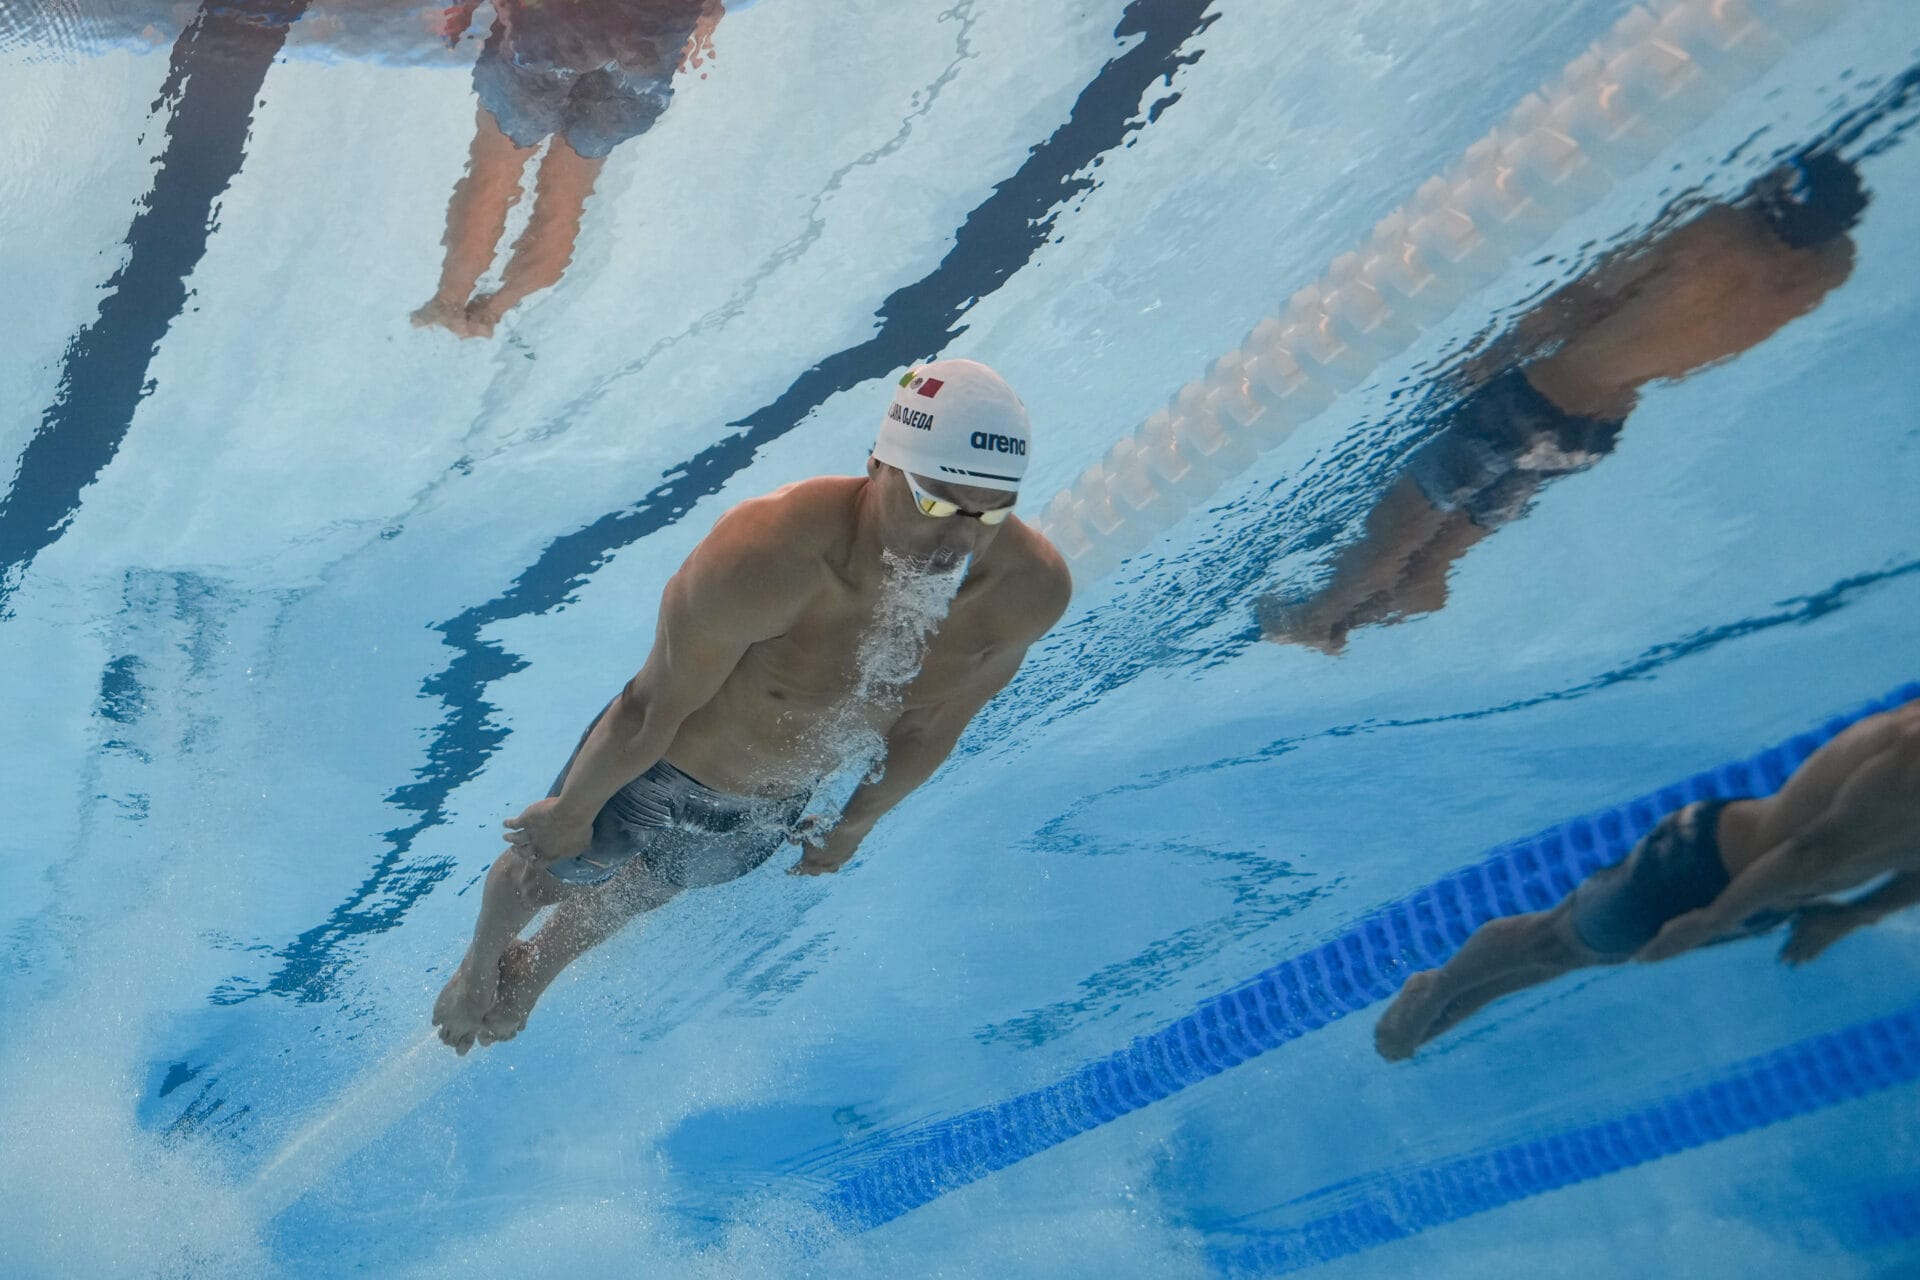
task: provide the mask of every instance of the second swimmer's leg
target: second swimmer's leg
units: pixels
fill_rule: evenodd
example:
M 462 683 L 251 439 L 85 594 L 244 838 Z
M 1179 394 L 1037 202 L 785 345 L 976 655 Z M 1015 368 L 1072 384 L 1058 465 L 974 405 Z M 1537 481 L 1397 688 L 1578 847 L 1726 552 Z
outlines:
M 1441 968 L 1413 975 L 1376 1026 L 1376 1049 L 1388 1060 L 1401 1060 L 1497 998 L 1551 980 L 1579 968 L 1609 962 L 1580 943 L 1572 931 L 1565 905 L 1552 910 L 1496 919 L 1478 928 L 1456 955 Z

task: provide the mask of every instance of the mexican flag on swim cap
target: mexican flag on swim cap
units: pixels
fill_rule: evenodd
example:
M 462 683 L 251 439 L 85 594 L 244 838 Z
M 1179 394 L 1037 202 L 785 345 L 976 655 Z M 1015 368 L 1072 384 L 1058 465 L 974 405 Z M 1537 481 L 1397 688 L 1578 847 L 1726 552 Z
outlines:
M 871 453 L 877 460 L 922 478 L 948 484 L 1017 492 L 1028 463 L 1030 424 L 1024 405 L 1002 378 L 986 365 L 966 359 L 948 359 L 917 366 L 901 377 Z

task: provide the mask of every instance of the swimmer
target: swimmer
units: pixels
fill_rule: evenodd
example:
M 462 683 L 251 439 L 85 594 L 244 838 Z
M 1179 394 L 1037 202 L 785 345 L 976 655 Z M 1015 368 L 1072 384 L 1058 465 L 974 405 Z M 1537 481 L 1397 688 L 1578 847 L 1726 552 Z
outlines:
M 1792 966 L 1811 961 L 1848 934 L 1920 901 L 1920 699 L 1856 723 L 1812 755 L 1779 792 L 1769 798 L 1697 802 L 1668 815 L 1620 863 L 1593 874 L 1552 910 L 1497 919 L 1481 926 L 1443 967 L 1412 975 L 1376 1026 L 1376 1048 L 1387 1060 L 1402 1060 L 1491 1001 L 1584 967 L 1667 959 L 1700 946 L 1757 935 L 1791 920 L 1781 959 Z M 1841 902 L 1831 899 L 1887 876 L 1868 894 Z
M 471 946 L 432 1010 L 442 1041 L 460 1052 L 517 1035 L 539 995 L 570 961 L 686 888 L 721 883 L 753 871 L 788 841 L 803 846 L 795 874 L 822 875 L 845 866 L 879 819 L 936 771 L 970 720 L 1016 673 L 1028 648 L 1064 613 L 1070 590 L 1069 571 L 1051 543 L 1012 513 L 1028 461 L 1029 423 L 1025 407 L 997 373 L 971 360 L 940 360 L 909 371 L 894 393 L 863 476 L 810 478 L 726 512 L 665 586 L 651 652 L 641 670 L 589 727 L 549 795 L 506 822 L 508 847 L 489 871 Z M 880 687 L 861 668 L 904 576 L 920 583 L 945 575 L 938 613 L 928 613 L 916 657 Z M 840 767 L 850 724 L 881 752 L 832 823 L 804 811 L 812 789 Z M 536 913 L 553 910 L 532 939 L 519 938 Z
M 1648 383 L 1678 378 L 1751 349 L 1815 306 L 1851 274 L 1854 256 L 1848 233 L 1869 202 L 1854 165 L 1831 153 L 1815 151 L 1795 158 L 1766 176 L 1738 201 L 1713 205 L 1680 226 L 1613 258 L 1547 300 L 1519 321 L 1504 353 L 1475 362 L 1492 373 L 1450 410 L 1446 426 L 1411 455 L 1401 474 L 1369 513 L 1361 536 L 1335 554 L 1329 580 L 1303 598 L 1264 597 L 1255 605 L 1264 638 L 1340 654 L 1354 629 L 1436 611 L 1445 605 L 1451 566 L 1480 539 L 1521 517 L 1548 482 L 1595 466 L 1616 448 L 1623 426 Z

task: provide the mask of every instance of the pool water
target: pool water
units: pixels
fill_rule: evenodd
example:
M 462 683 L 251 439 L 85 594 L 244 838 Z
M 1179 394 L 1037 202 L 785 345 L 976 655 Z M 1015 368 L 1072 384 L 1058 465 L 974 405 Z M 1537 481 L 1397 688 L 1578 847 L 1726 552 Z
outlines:
M 441 277 L 448 209 L 477 127 L 471 72 L 489 17 L 448 49 L 429 9 L 356 0 L 213 5 L 0 0 L 0 262 L 11 285 L 0 374 L 0 453 L 17 460 L 0 514 L 1 745 L 10 811 L 0 839 L 0 1262 L 8 1275 L 1203 1275 L 1277 1271 L 1282 1251 L 1326 1275 L 1900 1276 L 1920 1265 L 1920 1103 L 1908 1082 L 1479 1213 L 1473 1160 L 1653 1107 L 1781 1049 L 1911 1010 L 1920 920 L 1896 917 L 1789 971 L 1765 940 L 1570 978 L 1505 1000 L 1406 1064 L 1377 1058 L 1366 1008 L 993 1172 L 926 1168 L 917 1206 L 868 1229 L 834 1215 L 832 1190 L 938 1125 L 1052 1085 L 1503 844 L 1761 750 L 1920 677 L 1920 382 L 1916 382 L 1920 19 L 1905 0 L 1801 0 L 1820 20 L 1763 75 L 1554 232 L 1112 572 L 1081 577 L 1070 612 L 927 783 L 836 877 L 789 879 L 781 863 L 678 899 L 570 969 L 517 1040 L 457 1058 L 429 1038 L 428 1010 L 464 946 L 501 820 L 541 794 L 584 724 L 645 658 L 662 584 L 728 506 L 806 476 L 857 471 L 899 371 L 934 354 L 984 359 L 1022 393 L 1037 427 L 1023 515 L 1039 507 L 1629 12 L 1618 0 L 1451 3 L 764 3 L 732 8 L 652 129 L 616 147 L 596 179 L 566 271 L 478 338 L 408 323 Z M 1545 296 L 1677 211 L 1736 195 L 1775 158 L 1823 139 L 1856 161 L 1870 197 L 1846 283 L 1756 348 L 1643 394 L 1613 451 L 1454 562 L 1443 608 L 1356 630 L 1340 656 L 1261 640 L 1258 601 L 1312 590 L 1438 416 L 1462 367 Z M 1375 1248 L 1302 1229 L 1447 1168 L 1468 1169 Z M 501 257 L 532 214 L 509 211 Z

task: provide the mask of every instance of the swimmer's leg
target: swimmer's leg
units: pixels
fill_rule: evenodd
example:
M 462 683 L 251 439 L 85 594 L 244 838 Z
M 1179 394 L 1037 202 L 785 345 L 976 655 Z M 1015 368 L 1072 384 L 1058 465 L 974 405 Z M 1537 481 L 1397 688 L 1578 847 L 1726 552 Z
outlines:
M 1349 629 L 1383 617 L 1393 610 L 1392 598 L 1411 561 L 1455 523 L 1450 513 L 1436 509 L 1411 476 L 1402 474 L 1368 515 L 1362 535 L 1334 555 L 1330 577 L 1310 599 L 1288 605 L 1269 597 L 1255 605 L 1265 639 L 1311 647 L 1333 655 L 1343 650 Z
M 442 326 L 462 337 L 471 336 L 464 311 L 474 285 L 493 260 L 510 209 L 520 200 L 522 172 L 535 147 L 519 147 L 503 133 L 490 110 L 479 108 L 467 172 L 457 183 L 448 207 L 446 230 L 442 242 L 447 251 L 440 280 L 433 298 L 411 315 L 415 326 Z
M 537 1000 L 562 970 L 582 955 L 615 935 L 637 916 L 661 906 L 680 891 L 654 875 L 641 858 L 633 858 L 605 884 L 567 898 L 558 905 L 531 939 L 511 942 L 499 963 L 498 999 L 485 1016 L 477 1035 L 483 1045 L 513 1038 L 523 1028 Z
M 486 876 L 481 905 L 472 941 L 456 973 L 435 1001 L 433 1019 L 442 1041 L 463 1055 L 472 1046 L 484 1019 L 497 1000 L 501 958 L 540 909 L 571 897 L 570 887 L 511 848 L 498 857 Z
M 1376 1048 L 1383 1058 L 1397 1062 L 1499 997 L 1557 978 L 1576 969 L 1613 962 L 1582 943 L 1572 929 L 1570 909 L 1565 903 L 1549 911 L 1499 918 L 1479 927 L 1455 956 L 1439 969 L 1413 974 L 1375 1028 Z
M 571 261 L 584 214 L 584 206 L 605 163 L 604 158 L 585 158 L 575 152 L 564 136 L 556 135 L 538 171 L 534 208 L 525 231 L 515 245 L 497 292 L 474 298 L 466 308 L 466 320 L 477 336 L 490 336 L 500 317 L 530 294 L 557 284 Z

